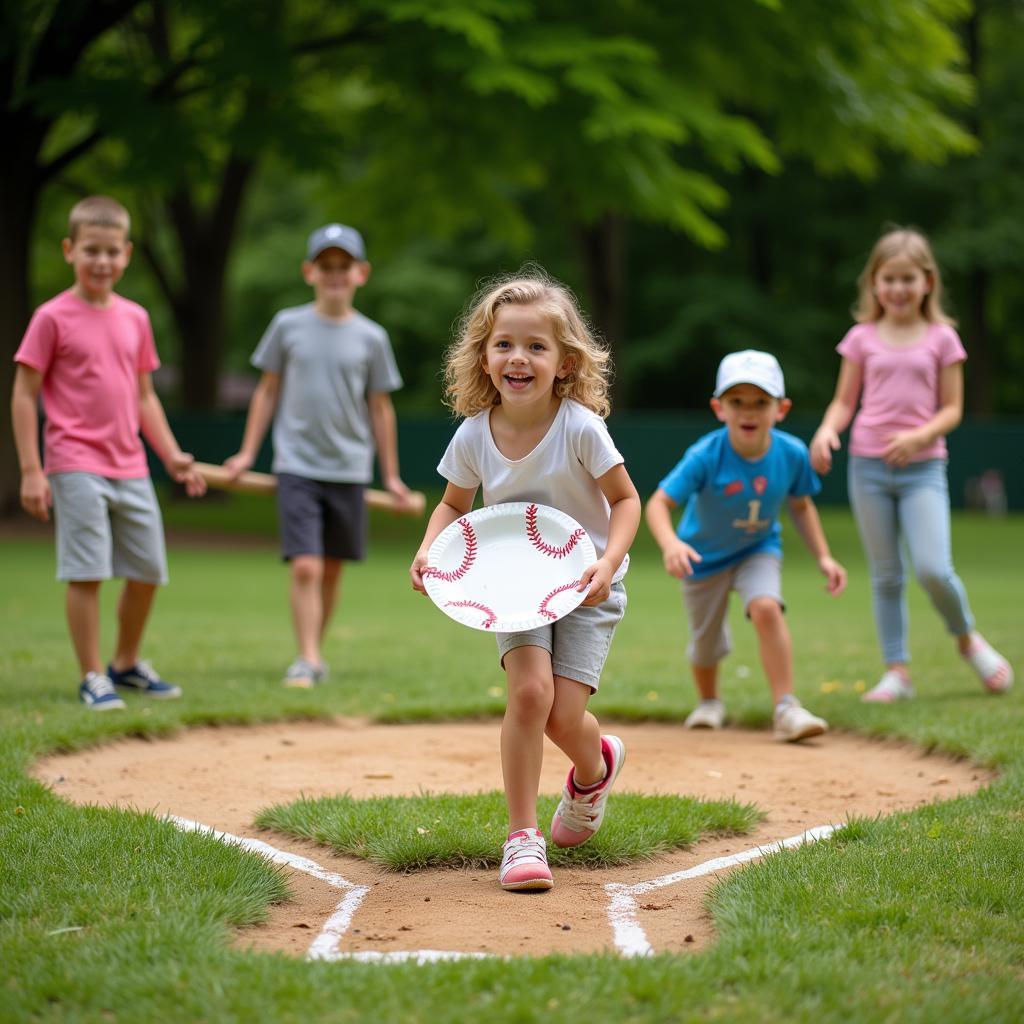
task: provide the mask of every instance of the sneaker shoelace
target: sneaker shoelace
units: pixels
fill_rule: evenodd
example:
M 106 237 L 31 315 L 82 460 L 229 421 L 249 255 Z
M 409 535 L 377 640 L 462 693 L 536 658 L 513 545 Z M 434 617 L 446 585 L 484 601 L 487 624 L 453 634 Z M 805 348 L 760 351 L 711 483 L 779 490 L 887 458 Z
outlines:
M 573 831 L 584 831 L 592 827 L 598 816 L 597 799 L 603 791 L 603 788 L 592 792 L 573 797 L 567 785 L 563 790 L 562 802 L 560 810 L 560 818 L 562 825 Z
M 136 673 L 144 678 L 151 683 L 161 681 L 158 673 L 154 670 L 150 662 L 146 660 L 142 660 L 137 663 L 136 667 Z
M 546 850 L 544 844 L 535 837 L 527 835 L 515 839 L 513 845 L 507 848 L 504 866 L 507 868 L 522 860 L 546 863 Z
M 111 681 L 107 676 L 97 673 L 93 673 L 87 680 L 87 688 L 95 698 L 116 695 L 116 691 Z

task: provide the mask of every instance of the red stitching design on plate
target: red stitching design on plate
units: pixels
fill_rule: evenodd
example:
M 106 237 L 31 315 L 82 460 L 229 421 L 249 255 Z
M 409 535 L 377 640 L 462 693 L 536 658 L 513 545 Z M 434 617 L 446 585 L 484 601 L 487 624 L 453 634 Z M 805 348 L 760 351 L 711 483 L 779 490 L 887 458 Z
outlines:
M 527 535 L 534 547 L 553 558 L 559 559 L 563 558 L 572 551 L 580 540 L 587 535 L 583 529 L 576 529 L 562 547 L 555 547 L 545 542 L 540 533 L 537 523 L 538 509 L 536 504 L 530 504 L 525 511 Z
M 464 517 L 458 521 L 463 534 L 465 545 L 465 552 L 463 560 L 459 567 L 453 570 L 445 571 L 436 567 L 426 566 L 421 571 L 421 576 L 429 576 L 436 577 L 446 582 L 454 582 L 462 578 L 473 564 L 477 554 L 477 538 L 472 526 Z
M 474 608 L 484 613 L 485 616 L 484 627 L 489 629 L 497 620 L 497 616 L 492 609 L 482 603 L 470 600 L 446 601 L 446 607 L 461 607 Z
M 552 620 L 556 620 L 559 616 L 549 610 L 547 606 L 552 599 L 559 594 L 573 589 L 578 586 L 579 581 L 575 580 L 556 588 L 546 595 L 539 605 L 538 612 L 546 616 Z

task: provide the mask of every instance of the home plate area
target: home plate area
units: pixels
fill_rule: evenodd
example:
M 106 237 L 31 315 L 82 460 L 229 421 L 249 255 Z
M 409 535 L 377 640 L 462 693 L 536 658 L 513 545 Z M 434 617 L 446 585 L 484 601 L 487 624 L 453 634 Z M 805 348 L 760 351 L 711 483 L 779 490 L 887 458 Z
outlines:
M 850 817 L 884 815 L 975 790 L 993 778 L 986 770 L 898 743 L 835 733 L 804 744 L 776 744 L 767 731 L 686 732 L 677 724 L 616 724 L 612 728 L 627 744 L 628 758 L 615 791 L 734 799 L 760 807 L 766 817 L 746 836 L 705 839 L 684 850 L 612 869 L 554 868 L 555 888 L 547 893 L 507 893 L 498 888 L 496 868 L 395 873 L 315 844 L 253 827 L 257 813 L 270 805 L 343 793 L 358 798 L 403 794 L 470 793 L 501 788 L 497 722 L 386 726 L 348 719 L 331 722 L 186 730 L 168 739 L 127 739 L 99 748 L 39 760 L 33 775 L 68 801 L 153 812 L 188 830 L 208 831 L 223 841 L 239 843 L 287 867 L 293 900 L 268 908 L 268 922 L 236 933 L 238 948 L 283 952 L 318 960 L 429 961 L 441 958 L 617 952 L 624 956 L 698 950 L 715 939 L 704 897 L 721 874 L 767 854 L 823 838 Z M 541 792 L 558 793 L 568 767 L 563 754 L 547 744 Z

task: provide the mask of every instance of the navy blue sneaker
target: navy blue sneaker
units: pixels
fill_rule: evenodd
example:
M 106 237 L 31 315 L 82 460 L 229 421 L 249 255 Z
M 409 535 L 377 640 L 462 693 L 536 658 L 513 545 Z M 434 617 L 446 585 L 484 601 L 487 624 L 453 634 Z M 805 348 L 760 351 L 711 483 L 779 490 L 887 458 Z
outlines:
M 156 699 L 171 699 L 180 697 L 182 693 L 181 687 L 163 680 L 148 661 L 141 661 L 121 672 L 114 669 L 113 665 L 108 666 L 108 675 L 115 686 L 121 686 L 136 690 Z
M 79 689 L 80 700 L 92 710 L 101 711 L 126 708 L 124 702 L 117 694 L 109 677 L 100 673 L 89 671 L 81 683 Z

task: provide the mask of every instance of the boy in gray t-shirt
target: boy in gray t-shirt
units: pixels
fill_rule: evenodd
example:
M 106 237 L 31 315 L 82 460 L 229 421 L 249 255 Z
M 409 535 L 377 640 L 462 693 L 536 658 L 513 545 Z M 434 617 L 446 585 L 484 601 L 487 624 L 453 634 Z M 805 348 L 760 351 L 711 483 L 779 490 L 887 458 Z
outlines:
M 253 465 L 271 420 L 283 558 L 290 563 L 290 600 L 298 653 L 283 678 L 286 686 L 312 687 L 327 676 L 320 646 L 334 606 L 344 562 L 365 557 L 367 520 L 363 489 L 371 482 L 375 450 L 383 485 L 403 504 L 410 495 L 399 474 L 395 415 L 390 393 L 403 386 L 385 329 L 353 308 L 354 295 L 371 274 L 362 237 L 351 227 L 332 223 L 311 234 L 301 273 L 314 291 L 314 302 L 277 313 L 250 360 L 263 373 L 251 400 L 241 447 L 224 465 L 236 477 Z

